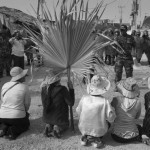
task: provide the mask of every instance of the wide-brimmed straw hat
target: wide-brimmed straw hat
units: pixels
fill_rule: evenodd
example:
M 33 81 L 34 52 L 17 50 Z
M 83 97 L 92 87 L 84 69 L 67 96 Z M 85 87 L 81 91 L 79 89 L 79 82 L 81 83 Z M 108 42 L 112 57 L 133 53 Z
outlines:
M 109 90 L 110 86 L 111 85 L 109 80 L 106 78 L 99 75 L 94 75 L 91 80 L 91 83 L 88 84 L 87 89 L 87 93 L 91 95 L 100 95 L 105 93 Z
M 13 67 L 10 72 L 11 77 L 12 77 L 11 81 L 16 81 L 26 76 L 28 71 L 28 69 L 23 70 L 22 68 L 18 67 Z
M 139 96 L 140 94 L 139 85 L 138 87 L 137 82 L 134 78 L 130 77 L 128 78 L 124 81 L 119 82 L 117 86 L 118 92 L 119 92 L 124 96 L 128 98 L 133 99 Z

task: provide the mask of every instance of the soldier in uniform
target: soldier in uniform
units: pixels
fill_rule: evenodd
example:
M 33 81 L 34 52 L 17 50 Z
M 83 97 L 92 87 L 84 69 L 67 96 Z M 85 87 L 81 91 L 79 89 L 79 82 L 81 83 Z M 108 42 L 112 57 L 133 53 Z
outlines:
M 150 64 L 150 39 L 148 33 L 148 32 L 146 29 L 143 33 L 142 39 L 143 39 L 142 47 L 143 49 L 143 53 L 145 53 L 147 57 L 149 66 Z
M 114 32 L 114 39 L 116 39 L 120 34 L 120 33 L 119 29 L 115 29 Z
M 112 67 L 115 63 L 115 54 L 116 56 L 115 50 L 111 47 L 113 46 L 107 45 L 109 46 L 105 47 L 105 56 L 106 54 L 105 59 L 105 63 L 109 65 L 112 65 Z M 112 28 L 108 29 L 108 33 L 107 36 L 111 39 L 113 40 L 114 38 L 114 34 L 112 29 L 110 29 Z
M 140 37 L 141 33 L 139 29 L 136 33 L 136 35 L 134 39 L 135 39 L 135 44 L 136 58 L 138 63 L 140 63 L 140 62 L 143 52 L 142 45 L 143 41 L 144 40 Z
M 134 38 L 130 35 L 127 34 L 127 26 L 125 25 L 121 25 L 120 34 L 117 38 L 116 36 L 116 40 L 120 46 L 121 46 L 124 51 L 123 53 L 118 53 L 117 51 L 117 54 L 115 66 L 115 74 L 116 72 L 115 80 L 116 84 L 118 82 L 122 79 L 123 66 L 125 68 L 126 76 L 126 78 L 134 76 L 133 75 L 133 58 L 131 53 L 133 48 L 135 48 L 135 43 Z
M 5 68 L 6 72 L 6 75 L 8 76 L 10 75 L 10 71 L 11 63 L 10 65 L 11 53 L 11 44 L 10 46 L 9 42 L 10 35 L 7 30 L 9 29 L 5 29 L 5 25 L 4 27 L 3 25 L 0 33 L 0 78 L 4 77 L 3 76 L 3 72 Z

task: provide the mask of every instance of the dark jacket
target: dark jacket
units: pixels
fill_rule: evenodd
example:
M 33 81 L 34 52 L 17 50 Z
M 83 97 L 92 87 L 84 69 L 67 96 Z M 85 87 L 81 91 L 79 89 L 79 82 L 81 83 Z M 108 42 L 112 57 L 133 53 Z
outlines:
M 69 93 L 66 87 L 61 85 L 58 85 L 54 87 L 51 93 L 51 96 L 49 93 L 49 87 L 47 91 L 47 87 L 42 87 L 41 98 L 42 98 L 43 110 L 43 121 L 46 123 L 54 125 L 69 125 L 69 112 L 68 105 L 71 106 L 73 106 L 74 102 L 74 91 L 72 88 Z

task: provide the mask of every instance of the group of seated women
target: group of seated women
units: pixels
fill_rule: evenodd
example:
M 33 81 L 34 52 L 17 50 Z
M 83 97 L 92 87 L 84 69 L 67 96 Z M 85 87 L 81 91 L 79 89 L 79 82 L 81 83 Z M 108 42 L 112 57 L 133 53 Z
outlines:
M 90 82 L 87 86 L 87 94 L 82 97 L 76 109 L 79 116 L 79 123 L 78 127 L 82 135 L 81 138 L 81 145 L 85 146 L 91 144 L 96 148 L 100 148 L 104 146 L 103 138 L 110 128 L 111 136 L 116 142 L 124 143 L 135 142 L 143 142 L 150 146 L 150 92 L 146 93 L 144 97 L 145 101 L 145 116 L 143 121 L 143 125 L 137 124 L 136 120 L 140 117 L 141 111 L 140 89 L 135 79 L 130 77 L 125 80 L 123 80 L 117 84 L 118 95 L 113 97 L 112 102 L 105 98 L 105 93 L 109 91 L 112 86 L 110 82 L 107 78 L 103 77 L 97 74 L 92 77 Z M 24 83 L 27 70 L 24 70 L 19 67 L 15 67 L 11 69 L 10 74 L 12 77 L 11 81 L 4 84 L 1 91 L 1 96 L 0 119 L 0 137 L 4 137 L 10 140 L 14 140 L 23 132 L 28 130 L 30 125 L 28 112 L 31 100 L 28 86 Z M 69 110 L 68 106 L 74 106 L 74 91 L 72 83 L 68 82 L 69 91 L 66 87 L 61 85 L 60 82 L 61 78 L 57 76 L 51 74 L 51 77 L 47 76 L 45 80 L 41 83 L 41 98 L 43 106 L 43 121 L 46 125 L 45 124 L 44 134 L 46 137 L 50 137 L 61 138 L 63 132 L 68 129 L 69 125 Z

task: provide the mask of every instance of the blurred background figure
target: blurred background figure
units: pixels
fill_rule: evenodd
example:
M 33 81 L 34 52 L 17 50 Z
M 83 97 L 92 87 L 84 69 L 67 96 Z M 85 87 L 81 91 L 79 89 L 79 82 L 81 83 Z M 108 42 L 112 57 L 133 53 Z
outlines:
M 9 38 L 11 37 L 11 34 L 8 28 L 4 25 L 2 25 L 2 28 L 0 30 L 0 78 L 4 77 L 3 76 L 3 73 L 5 69 L 6 71 L 6 75 L 9 76 L 10 74 L 10 70 L 11 64 L 10 65 L 11 60 L 10 62 L 11 58 L 11 46 L 9 42 Z
M 115 63 L 115 59 L 116 51 L 111 47 L 113 46 L 107 45 L 109 46 L 105 47 L 105 63 L 108 65 L 112 65 L 112 67 Z M 108 30 L 107 36 L 111 39 L 113 40 L 114 38 L 114 34 L 112 29 L 111 28 L 109 29 Z
M 136 33 L 136 36 L 134 37 L 135 43 L 135 49 L 137 62 L 140 63 L 142 56 L 143 52 L 142 45 L 143 41 L 141 37 L 140 38 L 141 33 L 139 29 Z
M 148 32 L 146 29 L 143 33 L 142 37 L 143 41 L 142 47 L 143 49 L 143 53 L 145 53 L 147 57 L 148 61 L 148 65 L 150 66 L 150 39 L 148 33 Z
M 137 36 L 136 35 L 136 30 L 132 30 L 131 35 L 133 37 Z
M 15 31 L 13 35 L 13 37 L 8 41 L 11 43 L 12 47 L 12 58 L 14 65 L 14 67 L 17 66 L 23 69 L 24 69 L 24 47 L 26 43 L 26 40 L 24 40 L 20 32 L 21 31 Z
M 114 39 L 120 35 L 120 33 L 119 29 L 115 29 L 114 32 Z

